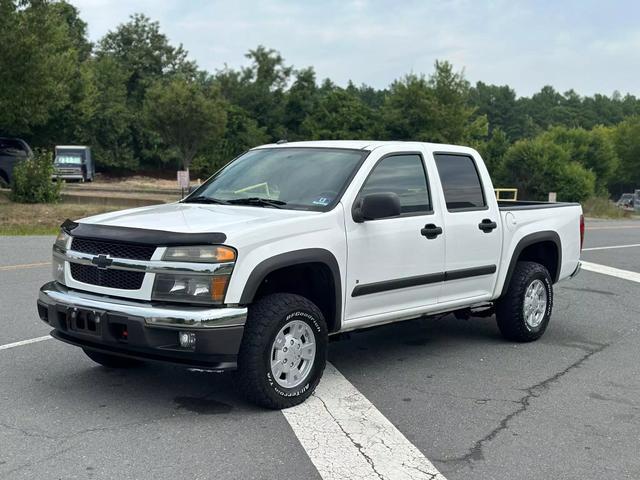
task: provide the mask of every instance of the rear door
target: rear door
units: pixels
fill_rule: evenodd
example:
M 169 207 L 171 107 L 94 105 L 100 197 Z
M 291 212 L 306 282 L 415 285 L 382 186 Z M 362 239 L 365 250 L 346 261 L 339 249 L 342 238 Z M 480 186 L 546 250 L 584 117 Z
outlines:
M 436 152 L 434 156 L 445 207 L 443 214 L 445 239 L 445 280 L 438 303 L 469 299 L 485 300 L 491 297 L 497 277 L 497 267 L 500 256 L 502 233 L 497 202 L 492 199 L 493 187 L 490 181 L 482 183 L 482 178 L 489 178 L 484 164 L 478 161 L 472 154 Z
M 442 283 L 444 263 L 444 235 L 428 233 L 424 227 L 431 226 L 435 230 L 442 225 L 441 212 L 433 206 L 429 182 L 422 152 L 394 152 L 387 153 L 375 152 L 369 160 L 373 165 L 366 178 L 362 179 L 351 201 L 347 205 L 345 218 L 348 254 L 347 266 L 345 327 L 357 326 L 360 322 L 370 324 L 391 318 L 393 312 L 408 312 L 436 303 Z M 399 196 L 401 205 L 401 216 L 356 223 L 353 219 L 351 207 L 363 194 L 393 192 Z

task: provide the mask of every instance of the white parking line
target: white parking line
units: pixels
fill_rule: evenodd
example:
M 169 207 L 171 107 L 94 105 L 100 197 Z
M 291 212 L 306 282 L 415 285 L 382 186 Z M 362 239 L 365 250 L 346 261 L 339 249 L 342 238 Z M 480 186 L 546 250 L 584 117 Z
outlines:
M 640 228 L 640 225 L 623 225 L 615 226 L 611 225 L 613 226 L 602 226 L 586 227 L 586 230 L 601 230 L 620 229 L 636 229 Z
M 640 247 L 640 244 L 628 244 L 626 245 L 621 245 L 609 246 L 597 247 L 583 248 L 582 251 L 590 251 L 599 250 L 616 249 L 627 248 L 636 247 Z
M 640 273 L 630 271 L 593 263 L 582 261 L 582 269 L 590 271 L 597 273 L 608 275 L 635 282 L 640 283 Z
M 52 337 L 48 335 L 44 336 L 25 340 L 7 344 L 3 345 L 0 345 L 0 350 L 5 350 L 21 346 L 39 342 L 51 339 Z
M 284 415 L 316 468 L 324 480 L 366 478 L 402 480 L 429 479 L 446 480 L 426 457 L 398 430 L 329 362 L 321 382 L 313 395 L 302 404 L 283 411 Z

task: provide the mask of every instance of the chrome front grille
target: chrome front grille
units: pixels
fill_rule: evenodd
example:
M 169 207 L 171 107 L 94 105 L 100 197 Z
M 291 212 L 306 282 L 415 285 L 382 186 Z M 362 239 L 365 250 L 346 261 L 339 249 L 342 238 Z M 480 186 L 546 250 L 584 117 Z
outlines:
M 102 269 L 92 266 L 74 263 L 71 263 L 70 266 L 72 279 L 82 283 L 104 287 L 125 290 L 137 290 L 141 288 L 144 278 L 145 272 L 137 272 L 120 270 Z
M 145 272 L 105 268 L 99 268 L 91 264 L 71 263 L 70 268 L 72 278 L 79 282 L 92 285 L 123 290 L 139 290 L 144 280 Z M 155 252 L 156 246 L 143 245 L 78 238 L 72 238 L 71 250 L 81 253 L 118 259 L 140 260 L 149 261 Z

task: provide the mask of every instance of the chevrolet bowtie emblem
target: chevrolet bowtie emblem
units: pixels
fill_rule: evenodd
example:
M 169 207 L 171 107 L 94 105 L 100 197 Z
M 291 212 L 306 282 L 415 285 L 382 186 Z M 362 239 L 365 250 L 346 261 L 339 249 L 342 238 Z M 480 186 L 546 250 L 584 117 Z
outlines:
M 113 263 L 113 259 L 107 255 L 103 255 L 101 254 L 91 260 L 92 264 L 96 265 L 98 269 L 106 269 Z

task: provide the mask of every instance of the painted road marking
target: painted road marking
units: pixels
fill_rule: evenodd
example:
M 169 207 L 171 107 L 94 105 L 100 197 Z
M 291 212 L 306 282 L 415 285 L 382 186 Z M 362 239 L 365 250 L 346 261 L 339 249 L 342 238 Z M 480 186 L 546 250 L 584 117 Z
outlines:
M 640 244 L 628 244 L 626 245 L 607 246 L 601 247 L 597 247 L 583 248 L 582 251 L 588 251 L 601 250 L 614 249 L 627 248 L 636 247 L 640 247 Z
M 627 280 L 635 282 L 640 283 L 640 273 L 630 271 L 593 263 L 582 261 L 582 268 L 589 271 L 602 274 L 608 275 Z
M 0 266 L 0 271 L 15 270 L 21 269 L 24 268 L 30 268 L 46 266 L 51 265 L 51 262 L 40 262 L 38 263 L 22 264 L 18 265 L 2 266 Z
M 0 345 L 0 350 L 5 350 L 21 346 L 35 343 L 51 339 L 52 337 L 48 335 L 44 336 L 30 339 L 3 345 Z
M 426 457 L 397 430 L 332 364 L 328 363 L 323 377 L 314 394 L 302 404 L 282 411 L 287 420 L 318 471 L 324 480 L 364 478 L 403 480 L 416 480 L 427 479 L 446 480 Z
M 636 229 L 640 228 L 640 225 L 623 225 L 619 226 L 610 226 L 590 227 L 586 227 L 586 230 L 596 230 L 617 229 Z

